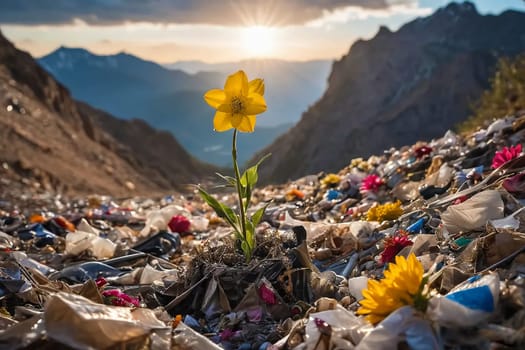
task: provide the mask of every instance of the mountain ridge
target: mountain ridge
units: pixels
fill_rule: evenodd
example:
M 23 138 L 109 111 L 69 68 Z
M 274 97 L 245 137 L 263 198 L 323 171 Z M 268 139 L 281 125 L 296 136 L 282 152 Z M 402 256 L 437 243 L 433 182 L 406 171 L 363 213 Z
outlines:
M 273 154 L 259 170 L 263 182 L 283 182 L 309 174 L 325 171 L 338 171 L 356 157 L 366 157 L 392 147 L 397 147 L 440 136 L 446 131 L 468 116 L 469 103 L 474 101 L 488 84 L 488 79 L 499 56 L 516 54 L 525 48 L 525 13 L 510 10 L 498 15 L 480 15 L 473 4 L 467 2 L 462 4 L 454 3 L 438 10 L 434 14 L 407 23 L 394 32 L 381 28 L 372 39 L 355 41 L 346 55 L 334 63 L 328 79 L 328 87 L 322 98 L 307 110 L 297 124 L 254 158 L 266 153 Z
M 29 190 L 57 192 L 63 195 L 74 194 L 102 193 L 123 196 L 142 194 L 164 193 L 175 190 L 188 182 L 196 183 L 213 172 L 215 168 L 192 159 L 171 135 L 165 135 L 145 125 L 133 126 L 137 123 L 120 120 L 108 115 L 102 116 L 89 106 L 80 104 L 72 99 L 67 89 L 40 67 L 28 53 L 19 50 L 0 33 L 0 141 L 0 172 L 3 185 L 0 189 L 0 198 L 16 197 Z M 151 154 L 137 153 L 137 145 L 142 145 L 164 155 L 167 159 L 154 159 Z M 115 132 L 126 132 L 127 137 L 115 137 Z

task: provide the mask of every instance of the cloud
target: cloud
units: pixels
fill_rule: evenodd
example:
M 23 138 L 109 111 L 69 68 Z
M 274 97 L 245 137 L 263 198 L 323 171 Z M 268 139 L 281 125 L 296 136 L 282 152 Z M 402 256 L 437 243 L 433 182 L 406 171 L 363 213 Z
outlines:
M 366 20 L 370 18 L 387 18 L 393 15 L 424 16 L 431 14 L 434 10 L 429 7 L 419 7 L 417 2 L 406 1 L 405 3 L 397 2 L 386 8 L 364 8 L 356 6 L 350 6 L 332 11 L 333 12 L 325 12 L 322 16 L 307 23 L 308 26 L 317 27 L 328 26 L 335 23 L 345 23 L 352 20 Z
M 51 0 L 0 0 L 0 24 L 40 25 L 62 25 L 81 21 L 90 25 L 113 25 L 131 22 L 144 22 L 168 24 L 188 24 L 239 25 L 265 25 L 278 26 L 304 24 L 349 7 L 376 11 L 387 10 L 392 7 L 407 4 L 411 5 L 416 0 L 190 0 Z

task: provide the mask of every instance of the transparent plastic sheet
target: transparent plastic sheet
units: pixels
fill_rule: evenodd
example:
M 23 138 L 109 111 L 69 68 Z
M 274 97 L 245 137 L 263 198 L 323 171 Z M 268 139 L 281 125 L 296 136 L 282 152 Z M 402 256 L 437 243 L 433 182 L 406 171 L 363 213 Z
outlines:
M 77 349 L 104 349 L 131 341 L 135 339 L 149 335 L 151 331 L 166 329 L 165 324 L 156 318 L 152 310 L 143 308 L 133 309 L 122 307 L 115 307 L 94 303 L 83 297 L 71 294 L 58 293 L 49 299 L 43 315 L 45 328 L 48 337 L 58 342 Z
M 82 219 L 75 232 L 71 232 L 66 235 L 66 253 L 72 255 L 78 255 L 87 250 L 90 250 L 97 259 L 112 258 L 116 249 L 116 244 L 105 238 L 99 237 L 99 231 L 91 226 L 85 219 Z
M 499 229 L 511 229 L 515 230 L 519 229 L 520 225 L 519 215 L 525 208 L 525 207 L 522 207 L 511 214 L 501 219 L 494 220 L 490 220 L 490 223 L 494 228 Z
M 392 313 L 364 336 L 363 338 L 355 348 L 357 350 L 389 350 L 398 348 L 399 342 L 403 341 L 407 343 L 410 349 L 427 350 L 435 350 L 443 348 L 435 334 L 429 321 L 421 318 L 411 306 L 404 306 Z
M 303 226 L 307 232 L 307 240 L 311 241 L 331 228 L 348 228 L 349 232 L 356 238 L 361 238 L 372 234 L 374 230 L 379 226 L 379 223 L 366 221 L 357 221 L 333 224 L 326 223 L 302 221 L 295 219 L 286 211 L 284 220 L 281 224 L 281 228 L 299 226 Z
M 430 185 L 438 187 L 445 187 L 452 180 L 454 173 L 454 169 L 447 165 L 445 162 L 439 169 L 439 170 L 426 177 L 423 183 L 427 185 Z
M 140 279 L 139 284 L 143 285 L 147 284 L 151 284 L 156 281 L 166 280 L 167 281 L 172 281 L 176 280 L 179 271 L 175 269 L 163 270 L 158 270 L 147 263 L 142 270 L 140 274 Z
M 417 256 L 419 256 L 430 251 L 432 248 L 436 248 L 438 244 L 436 236 L 433 234 L 418 234 L 415 238 L 412 245 L 407 248 L 408 252 L 407 256 L 411 253 L 413 253 Z
M 172 345 L 174 349 L 181 350 L 193 350 L 197 349 L 202 350 L 221 350 L 222 348 L 215 344 L 205 337 L 192 329 L 181 322 L 173 331 Z
M 356 316 L 351 312 L 345 309 L 338 304 L 335 309 L 310 314 L 309 320 L 305 329 L 305 341 L 301 348 L 306 350 L 337 349 L 354 349 L 354 344 L 359 343 L 364 334 L 363 329 L 370 326 L 361 318 Z M 323 321 L 331 327 L 331 335 L 323 334 L 315 323 L 316 318 Z
M 351 295 L 358 301 L 362 300 L 363 298 L 362 291 L 367 288 L 368 282 L 368 278 L 365 276 L 358 276 L 360 277 L 349 278 L 348 281 L 348 288 Z
M 164 208 L 150 211 L 147 215 L 145 224 L 144 228 L 140 231 L 140 236 L 145 237 L 149 236 L 152 232 L 156 232 L 160 230 L 167 230 L 167 225 L 172 217 L 175 215 L 182 215 L 189 219 L 191 218 L 191 213 L 184 208 L 178 205 L 169 205 Z
M 40 263 L 37 261 L 33 259 L 28 257 L 26 253 L 19 251 L 13 251 L 15 252 L 11 252 L 11 257 L 19 264 L 27 268 L 32 268 L 36 269 L 46 276 L 53 272 L 56 272 L 56 270 L 52 268 Z
M 217 275 L 213 275 L 210 279 L 208 283 L 204 297 L 203 296 L 201 311 L 205 314 L 208 319 L 212 318 L 223 313 L 227 313 L 231 311 L 231 307 L 229 303 L 228 299 L 220 283 Z
M 494 190 L 487 190 L 475 195 L 463 203 L 449 206 L 441 216 L 444 227 L 452 234 L 456 234 L 462 231 L 469 231 L 481 228 L 490 220 L 499 219 L 503 217 L 504 204 L 498 191 Z
M 497 306 L 499 298 L 500 284 L 499 276 L 495 273 L 491 273 L 482 277 L 478 275 L 471 277 L 454 288 L 447 295 L 433 297 L 429 302 L 427 313 L 428 317 L 442 326 L 455 327 L 470 327 L 475 326 L 485 321 L 491 317 Z
M 41 316 L 39 315 L 25 321 L 13 325 L 7 329 L 0 331 L 0 348 L 5 349 L 16 350 L 25 348 L 36 342 L 45 336 L 45 330 L 44 323 Z

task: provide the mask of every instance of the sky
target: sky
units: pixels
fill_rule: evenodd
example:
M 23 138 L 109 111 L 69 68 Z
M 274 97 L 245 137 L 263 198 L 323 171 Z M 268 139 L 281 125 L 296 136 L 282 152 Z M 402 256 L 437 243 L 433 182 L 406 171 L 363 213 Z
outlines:
M 178 61 L 198 60 L 212 63 L 236 61 L 251 58 L 272 58 L 296 61 L 319 59 L 337 59 L 348 52 L 350 45 L 357 39 L 367 39 L 374 36 L 380 25 L 385 25 L 393 31 L 414 18 L 429 15 L 438 8 L 447 5 L 448 0 L 103 0 L 0 0 L 0 31 L 18 47 L 29 52 L 35 57 L 40 57 L 61 46 L 85 48 L 97 54 L 111 54 L 125 52 L 160 63 L 171 63 Z M 525 0 L 473 0 L 479 12 L 485 14 L 497 14 L 508 9 L 525 11 Z

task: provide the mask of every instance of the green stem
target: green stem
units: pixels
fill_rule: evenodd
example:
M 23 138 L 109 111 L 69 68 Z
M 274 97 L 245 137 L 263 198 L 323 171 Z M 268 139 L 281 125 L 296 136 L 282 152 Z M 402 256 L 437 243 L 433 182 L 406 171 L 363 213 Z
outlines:
M 232 150 L 232 154 L 233 164 L 236 180 L 236 184 L 238 195 L 240 211 L 241 231 L 242 236 L 245 241 L 247 237 L 246 232 L 245 214 L 243 200 L 241 185 L 241 181 L 240 174 L 237 162 L 237 151 L 236 147 L 237 133 L 237 129 L 235 129 L 233 135 Z

